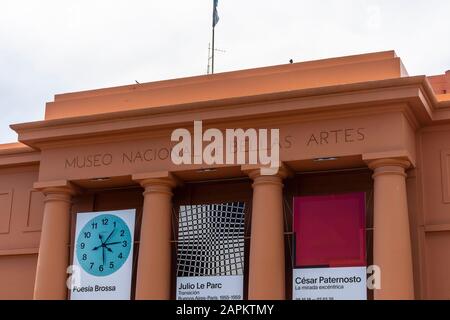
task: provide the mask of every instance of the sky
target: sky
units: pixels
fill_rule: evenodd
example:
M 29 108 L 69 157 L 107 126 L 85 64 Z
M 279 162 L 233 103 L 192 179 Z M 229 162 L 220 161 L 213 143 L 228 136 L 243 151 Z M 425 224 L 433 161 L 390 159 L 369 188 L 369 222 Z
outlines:
M 212 11 L 213 0 L 70 0 L 0 0 L 0 143 L 15 142 L 18 136 L 9 128 L 10 124 L 43 120 L 46 102 L 52 101 L 55 94 L 130 84 L 136 81 L 141 83 L 167 79 L 206 74 L 208 62 L 208 46 L 211 41 Z M 290 58 L 297 62 L 394 49 L 402 59 L 410 75 L 430 75 L 441 74 L 450 69 L 450 1 L 446 0 L 276 0 L 220 0 L 218 9 L 220 20 L 216 27 L 216 48 L 226 52 L 216 52 L 215 72 L 221 72 L 288 63 Z

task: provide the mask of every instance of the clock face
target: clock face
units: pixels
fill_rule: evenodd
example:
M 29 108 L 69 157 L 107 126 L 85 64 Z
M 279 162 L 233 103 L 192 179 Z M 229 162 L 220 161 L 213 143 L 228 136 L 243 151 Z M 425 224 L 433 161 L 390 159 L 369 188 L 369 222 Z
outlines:
M 89 274 L 100 277 L 109 275 L 120 269 L 122 265 L 126 262 L 130 252 L 132 244 L 130 231 L 126 223 L 119 216 L 108 214 L 104 214 L 96 217 L 87 222 L 80 232 L 76 244 L 77 258 L 81 267 Z

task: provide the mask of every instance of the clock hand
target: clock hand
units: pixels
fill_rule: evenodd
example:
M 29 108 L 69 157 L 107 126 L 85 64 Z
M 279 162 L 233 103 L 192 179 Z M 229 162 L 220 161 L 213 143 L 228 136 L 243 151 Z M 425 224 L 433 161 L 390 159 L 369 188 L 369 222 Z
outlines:
M 123 243 L 121 241 L 119 242 L 105 243 L 106 246 L 111 245 L 113 245 Z
M 105 246 L 105 247 L 108 251 L 112 253 L 113 252 L 112 249 L 108 248 L 110 247 Z
M 104 243 L 102 234 L 99 233 L 98 236 L 101 242 L 101 245 L 98 246 L 93 248 L 92 250 L 95 251 L 99 249 L 99 248 L 104 246 Z
M 102 246 L 102 253 L 103 265 L 105 265 L 105 246 Z
M 113 229 L 111 233 L 109 235 L 104 242 L 104 243 L 108 242 L 108 241 L 112 235 L 115 231 L 117 229 Z
M 98 246 L 93 248 L 92 250 L 95 251 L 97 250 L 104 245 L 102 233 L 101 235 L 100 232 L 98 236 L 101 242 L 101 245 Z

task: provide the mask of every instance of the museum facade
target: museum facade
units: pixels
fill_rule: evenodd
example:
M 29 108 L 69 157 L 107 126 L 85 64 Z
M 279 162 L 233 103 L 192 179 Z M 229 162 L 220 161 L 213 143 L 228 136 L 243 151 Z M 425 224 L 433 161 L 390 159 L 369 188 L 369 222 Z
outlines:
M 0 145 L 0 299 L 68 299 L 85 290 L 114 291 L 116 286 L 87 284 L 77 289 L 68 289 L 69 266 L 78 264 L 94 279 L 106 279 L 120 268 L 128 270 L 120 280 L 127 298 L 136 299 L 171 299 L 216 297 L 226 299 L 299 299 L 326 298 L 321 290 L 327 290 L 328 298 L 351 297 L 363 299 L 450 299 L 450 176 L 450 72 L 436 76 L 409 76 L 396 52 L 389 51 L 141 84 L 56 95 L 46 106 L 44 120 L 10 125 L 18 135 L 18 143 Z M 171 156 L 174 144 L 170 136 L 178 127 L 193 131 L 195 121 L 202 121 L 203 129 L 214 128 L 223 132 L 231 128 L 279 129 L 279 167 L 275 175 L 264 175 L 256 164 L 175 164 Z M 374 289 L 366 288 L 365 269 L 371 266 L 377 266 L 381 285 Z M 113 229 L 106 229 L 108 219 L 115 222 Z M 106 260 L 105 255 L 117 255 L 116 260 Z M 113 245 L 120 243 L 123 248 L 119 253 Z M 108 242 L 108 238 L 121 237 L 120 241 Z M 329 290 L 341 290 L 334 297 Z M 86 213 L 94 214 L 89 222 Z M 97 229 L 103 222 L 104 232 Z

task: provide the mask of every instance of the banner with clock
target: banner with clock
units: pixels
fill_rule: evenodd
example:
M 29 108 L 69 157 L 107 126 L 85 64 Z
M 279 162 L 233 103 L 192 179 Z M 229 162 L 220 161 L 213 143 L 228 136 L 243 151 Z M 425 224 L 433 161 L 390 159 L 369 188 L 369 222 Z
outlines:
M 76 220 L 75 243 L 73 262 L 72 285 L 70 289 L 70 300 L 130 300 L 131 290 L 135 217 L 135 209 L 128 210 L 82 213 L 78 213 Z

